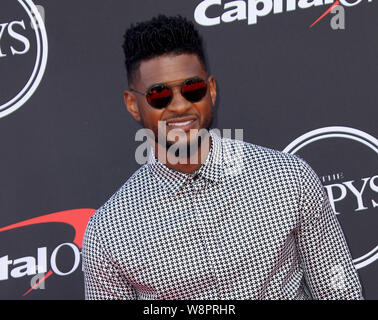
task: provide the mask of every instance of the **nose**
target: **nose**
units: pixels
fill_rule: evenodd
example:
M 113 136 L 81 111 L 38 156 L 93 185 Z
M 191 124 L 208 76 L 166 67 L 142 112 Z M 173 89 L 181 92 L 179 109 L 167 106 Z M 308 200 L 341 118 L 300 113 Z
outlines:
M 187 100 L 182 96 L 180 86 L 176 86 L 172 88 L 173 95 L 172 100 L 167 109 L 175 113 L 184 113 L 186 112 L 189 107 L 190 109 L 191 102 Z

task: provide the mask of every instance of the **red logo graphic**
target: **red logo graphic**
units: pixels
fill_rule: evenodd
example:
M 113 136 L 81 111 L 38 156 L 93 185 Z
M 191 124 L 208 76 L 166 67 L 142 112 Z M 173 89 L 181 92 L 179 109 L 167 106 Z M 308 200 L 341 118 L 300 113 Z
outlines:
M 311 28 L 322 19 L 328 14 L 330 13 L 333 8 L 340 4 L 338 0 L 336 1 L 332 4 L 330 8 L 329 8 L 316 20 L 310 25 L 310 29 Z
M 69 225 L 73 227 L 75 231 L 75 237 L 72 242 L 80 249 L 82 248 L 82 244 L 84 233 L 90 217 L 91 217 L 96 210 L 94 209 L 74 209 L 48 214 L 43 216 L 30 219 L 20 222 L 1 228 L 0 227 L 0 232 L 21 228 L 27 226 L 45 223 L 64 223 Z M 40 281 L 39 281 L 26 292 L 22 295 L 25 296 L 30 293 L 33 289 L 37 287 L 44 281 L 53 274 L 53 271 L 50 269 Z

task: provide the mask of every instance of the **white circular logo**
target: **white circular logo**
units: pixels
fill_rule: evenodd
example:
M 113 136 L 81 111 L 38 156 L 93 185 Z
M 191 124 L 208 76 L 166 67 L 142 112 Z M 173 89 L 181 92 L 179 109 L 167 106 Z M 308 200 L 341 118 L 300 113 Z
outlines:
M 371 170 L 376 170 L 376 157 L 378 154 L 378 140 L 372 136 L 362 131 L 353 128 L 336 126 L 331 126 L 314 130 L 299 137 L 287 146 L 283 151 L 291 154 L 295 154 L 299 152 L 312 152 L 310 157 L 304 157 L 306 161 L 311 160 L 312 156 L 318 157 L 316 165 L 319 166 L 319 161 L 324 174 L 327 166 L 332 167 L 331 171 L 336 168 L 340 171 L 331 173 L 323 177 L 323 183 L 333 182 L 331 185 L 325 186 L 336 214 L 340 217 L 339 213 L 344 213 L 348 210 L 353 219 L 358 219 L 358 223 L 354 224 L 349 221 L 350 227 L 358 229 L 358 236 L 364 236 L 367 227 L 372 228 L 372 234 L 367 239 L 360 241 L 353 238 L 355 246 L 362 242 L 369 248 L 361 250 L 359 247 L 359 257 L 353 259 L 356 269 L 359 269 L 372 263 L 378 259 L 378 246 L 376 242 L 372 245 L 375 240 L 376 220 L 376 216 L 371 215 L 373 218 L 373 225 L 366 226 L 368 213 L 375 214 L 378 209 L 378 201 L 376 195 L 378 192 L 378 173 Z M 342 172 L 346 167 L 351 168 L 352 164 L 354 171 L 362 172 L 364 177 L 355 178 L 350 181 L 341 181 L 346 179 L 348 174 Z M 366 152 L 349 143 L 346 147 L 340 139 L 346 139 L 350 141 L 357 142 L 368 148 L 369 153 L 358 154 L 358 151 Z M 335 204 L 341 204 L 342 201 L 348 201 L 348 208 L 340 211 L 335 209 Z M 327 140 L 332 140 L 332 145 L 326 146 L 326 149 L 321 150 L 322 146 L 318 146 Z M 351 147 L 352 156 L 346 152 L 339 152 L 343 149 Z M 327 151 L 335 155 L 339 154 L 339 157 L 335 156 L 336 160 L 332 161 Z M 337 190 L 337 197 L 332 193 Z M 363 195 L 371 193 L 367 197 Z M 357 216 L 360 212 L 363 216 Z M 369 170 L 365 167 L 374 168 Z M 347 162 L 349 165 L 342 165 Z M 321 158 L 326 159 L 321 162 Z M 310 150 L 310 146 L 314 149 Z M 353 202 L 354 205 L 349 205 Z M 369 164 L 366 163 L 370 160 Z
M 9 16 L 8 21 L 1 21 L 4 17 L 4 9 L 0 21 L 0 67 L 5 70 L 8 66 L 6 73 L 8 78 L 19 77 L 19 73 L 24 71 L 23 65 L 18 59 L 24 59 L 28 65 L 33 64 L 34 66 L 28 70 L 26 77 L 23 74 L 23 79 L 18 79 L 10 84 L 10 88 L 0 91 L 1 95 L 12 94 L 12 96 L 0 97 L 0 118 L 4 117 L 17 110 L 27 102 L 36 90 L 40 83 L 46 68 L 48 52 L 48 46 L 47 35 L 44 22 L 37 8 L 31 0 L 17 0 L 18 4 L 18 8 L 22 8 L 28 16 L 15 18 L 13 12 Z M 15 6 L 9 3 L 15 4 L 14 0 L 10 2 L 2 0 L 1 7 L 9 9 Z M 30 35 L 34 35 L 35 39 L 31 42 Z M 13 70 L 9 70 L 9 65 L 12 65 Z M 13 88 L 16 84 L 17 88 Z

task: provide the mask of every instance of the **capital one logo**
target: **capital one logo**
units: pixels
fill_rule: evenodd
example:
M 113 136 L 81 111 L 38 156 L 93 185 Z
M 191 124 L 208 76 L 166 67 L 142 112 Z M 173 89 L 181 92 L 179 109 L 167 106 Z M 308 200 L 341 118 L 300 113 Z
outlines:
M 0 256 L 0 282 L 13 279 L 26 278 L 30 280 L 25 282 L 25 291 L 22 296 L 26 296 L 34 289 L 38 289 L 45 288 L 45 283 L 46 279 L 53 275 L 60 276 L 68 276 L 77 270 L 80 264 L 82 243 L 85 230 L 90 217 L 95 211 L 95 209 L 76 209 L 53 213 L 30 219 L 0 228 L 0 233 L 16 230 L 35 225 L 51 223 L 57 223 L 69 225 L 74 229 L 75 233 L 74 238 L 71 242 L 67 242 L 57 245 L 54 249 L 46 247 L 39 247 L 31 251 L 31 255 L 20 257 L 12 253 Z M 68 271 L 64 270 L 57 261 L 60 254 L 63 250 L 68 250 L 71 254 L 73 262 Z M 22 242 L 23 239 L 17 239 Z M 51 250 L 51 254 L 47 253 Z
M 204 0 L 197 5 L 194 12 L 194 18 L 197 23 L 203 26 L 214 26 L 223 23 L 230 23 L 232 22 L 246 20 L 249 25 L 257 24 L 259 19 L 270 14 L 278 14 L 280 13 L 294 11 L 298 9 L 306 9 L 316 6 L 329 5 L 334 4 L 337 0 L 253 0 L 235 1 L 213 0 Z M 364 0 L 339 0 L 340 4 L 346 7 L 356 6 Z M 372 0 L 366 0 L 364 1 L 372 2 Z
M 363 131 L 347 127 L 326 127 L 311 131 L 297 138 L 282 151 L 299 155 L 307 161 L 319 176 L 324 186 L 333 209 L 341 225 L 350 247 L 356 269 L 364 268 L 378 259 L 377 227 L 378 221 L 378 140 L 374 137 Z
M 21 107 L 27 102 L 37 89 L 42 79 L 47 64 L 48 50 L 47 34 L 42 16 L 36 5 L 30 0 L 1 0 L 0 5 L 0 73 L 3 80 L 0 90 L 0 118 L 7 116 Z

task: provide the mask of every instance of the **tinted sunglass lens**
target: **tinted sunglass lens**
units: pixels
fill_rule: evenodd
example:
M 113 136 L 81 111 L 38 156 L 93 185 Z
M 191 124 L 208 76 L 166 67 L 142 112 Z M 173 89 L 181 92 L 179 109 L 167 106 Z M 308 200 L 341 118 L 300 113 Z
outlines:
M 183 85 L 181 90 L 182 94 L 188 101 L 193 102 L 197 102 L 201 100 L 206 94 L 207 90 L 207 84 L 204 80 L 200 79 L 191 79 L 186 81 Z
M 160 109 L 164 108 L 170 104 L 172 97 L 172 92 L 170 88 L 164 85 L 158 85 L 149 89 L 149 90 L 146 97 L 148 102 L 152 107 Z

